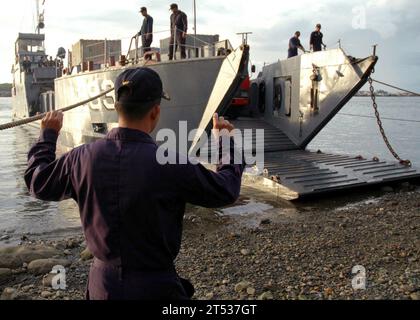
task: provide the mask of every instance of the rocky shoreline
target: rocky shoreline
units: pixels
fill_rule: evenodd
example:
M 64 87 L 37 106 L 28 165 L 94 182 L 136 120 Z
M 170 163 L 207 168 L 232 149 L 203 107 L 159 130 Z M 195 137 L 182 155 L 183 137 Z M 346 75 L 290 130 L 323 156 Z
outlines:
M 31 241 L 25 238 L 20 246 L 0 249 L 0 287 L 3 291 L 0 300 L 43 300 L 47 299 L 74 300 L 79 300 L 84 298 L 84 291 L 86 287 L 87 275 L 90 264 L 91 255 L 88 251 L 84 249 L 85 244 L 82 236 L 59 241 Z M 62 266 L 66 268 L 66 290 L 54 290 L 52 286 L 53 277 L 57 275 L 51 272 L 55 266 Z
M 315 300 L 326 299 L 395 299 L 418 300 L 420 296 L 420 191 L 418 187 L 406 184 L 398 189 L 384 189 L 383 194 L 349 206 L 330 208 L 304 206 L 291 215 L 292 205 L 279 206 L 274 203 L 261 213 L 239 216 L 215 215 L 215 211 L 198 208 L 190 208 L 185 218 L 185 232 L 182 250 L 176 263 L 180 276 L 190 279 L 196 287 L 195 299 L 223 300 L 228 299 L 254 300 L 285 299 Z M 86 243 L 80 234 L 64 240 L 33 240 L 23 237 L 20 246 L 0 248 L 0 292 L 2 300 L 79 300 L 84 298 L 88 272 L 92 256 L 86 249 Z M 66 267 L 66 290 L 54 290 L 51 285 L 54 274 L 49 274 L 56 264 Z M 366 270 L 366 290 L 354 290 L 352 286 L 352 267 L 362 265 Z M 252 223 L 240 223 L 248 218 Z M 247 203 L 248 199 L 241 199 L 240 203 Z

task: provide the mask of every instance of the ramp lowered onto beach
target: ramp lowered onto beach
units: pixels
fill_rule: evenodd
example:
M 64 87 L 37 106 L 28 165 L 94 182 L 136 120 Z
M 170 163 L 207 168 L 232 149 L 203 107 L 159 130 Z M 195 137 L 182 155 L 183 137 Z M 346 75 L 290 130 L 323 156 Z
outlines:
M 289 200 L 294 200 L 313 195 L 370 186 L 377 186 L 397 182 L 402 182 L 414 179 L 420 179 L 420 168 L 410 167 L 394 162 L 375 159 L 366 159 L 360 156 L 356 156 L 329 154 L 304 150 L 295 145 L 281 130 L 272 126 L 261 119 L 241 119 L 232 122 L 238 129 L 265 129 L 265 171 L 263 175 L 257 176 L 245 174 L 244 183 L 251 186 L 271 193 L 277 197 Z M 254 143 L 261 143 L 254 138 Z
M 238 130 L 253 129 L 253 135 L 244 134 L 245 139 L 252 139 L 252 143 L 246 141 L 245 148 L 252 148 L 253 155 L 258 147 L 264 146 L 264 171 L 259 168 L 259 175 L 252 174 L 258 170 L 251 170 L 244 177 L 244 183 L 271 193 L 280 198 L 294 200 L 313 195 L 370 186 L 374 186 L 420 178 L 420 169 L 398 163 L 366 158 L 362 156 L 338 155 L 307 151 L 306 147 L 327 125 L 365 84 L 371 81 L 371 75 L 378 61 L 375 50 L 371 56 L 363 58 L 355 58 L 346 54 L 343 49 L 339 48 L 299 56 L 265 65 L 256 79 L 252 80 L 249 92 L 249 106 L 238 111 L 229 112 L 228 108 L 224 108 L 225 104 L 209 103 L 200 125 L 200 129 L 210 131 L 212 115 L 216 112 L 229 118 L 238 114 L 246 116 L 232 121 Z M 264 137 L 256 133 L 257 128 L 264 130 Z M 377 111 L 377 104 L 372 105 Z

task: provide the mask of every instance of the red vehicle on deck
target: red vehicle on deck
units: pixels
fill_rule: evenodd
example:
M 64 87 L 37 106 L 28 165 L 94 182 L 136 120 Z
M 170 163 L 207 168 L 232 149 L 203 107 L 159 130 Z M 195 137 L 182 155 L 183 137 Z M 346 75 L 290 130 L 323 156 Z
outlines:
M 239 107 L 248 106 L 249 104 L 249 97 L 250 83 L 250 79 L 248 76 L 242 83 L 240 87 L 240 89 L 237 95 L 233 100 L 231 106 L 232 107 Z
M 250 103 L 250 88 L 251 84 L 250 77 L 247 77 L 242 83 L 236 95 L 233 99 L 229 109 L 228 110 L 227 115 L 231 118 L 236 118 L 240 116 L 243 112 L 247 110 Z

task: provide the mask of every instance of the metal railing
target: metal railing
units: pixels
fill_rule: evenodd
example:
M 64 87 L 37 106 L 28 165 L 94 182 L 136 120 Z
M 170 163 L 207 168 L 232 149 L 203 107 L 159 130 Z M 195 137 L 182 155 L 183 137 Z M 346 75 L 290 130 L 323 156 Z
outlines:
M 152 49 L 152 47 L 144 47 L 139 45 L 140 42 L 139 39 L 144 36 L 159 34 L 164 33 L 170 33 L 170 41 L 169 45 L 173 47 L 173 59 L 176 60 L 176 49 L 180 48 L 181 46 L 188 50 L 188 56 L 196 58 L 207 56 L 214 56 L 218 55 L 218 49 L 221 48 L 225 49 L 224 53 L 225 52 L 233 51 L 233 48 L 229 40 L 225 40 L 212 43 L 206 41 L 197 36 L 190 34 L 186 34 L 186 43 L 181 45 L 178 40 L 177 36 L 184 31 L 175 28 L 173 31 L 169 30 L 165 30 L 142 35 L 137 34 L 130 39 L 129 47 L 127 53 L 125 57 L 126 59 L 125 63 L 129 63 L 136 64 L 143 58 L 144 52 L 143 52 L 141 58 L 139 55 L 140 49 Z M 187 43 L 187 39 L 193 39 L 193 45 Z
M 139 61 L 139 55 L 138 53 L 140 48 L 145 49 L 152 49 L 152 47 L 147 47 L 139 46 L 139 39 L 144 36 L 154 35 L 159 34 L 170 32 L 170 30 L 161 30 L 163 31 L 158 31 L 141 35 L 137 33 L 137 34 L 132 37 L 131 37 L 128 51 L 125 57 L 128 62 L 133 61 L 131 62 L 138 63 Z M 131 56 L 131 54 L 134 49 L 134 57 Z M 133 41 L 135 45 L 135 47 L 136 48 L 132 49 L 133 45 Z
M 214 43 L 206 41 L 202 38 L 193 34 L 186 34 L 185 43 L 181 44 L 178 37 L 182 31 L 176 28 L 172 31 L 169 29 L 146 34 L 137 34 L 131 37 L 122 38 L 119 40 L 129 40 L 127 55 L 123 55 L 124 49 L 122 48 L 117 50 L 113 47 L 115 40 L 103 40 L 90 43 L 80 44 L 84 49 L 88 49 L 92 54 L 81 57 L 83 62 L 81 71 L 90 70 L 92 64 L 94 69 L 100 63 L 107 67 L 110 65 L 114 66 L 118 59 L 121 65 L 131 64 L 135 65 L 148 58 L 145 54 L 150 55 L 162 53 L 149 50 L 153 47 L 143 47 L 141 38 L 145 36 L 161 34 L 167 33 L 170 39 L 169 44 L 172 47 L 173 55 L 172 59 L 177 60 L 177 55 L 178 47 L 183 47 L 187 52 L 187 58 L 196 58 L 223 55 L 227 54 L 233 50 L 231 43 L 227 40 L 215 42 Z M 114 57 L 115 60 L 110 61 L 110 57 Z M 156 60 L 160 61 L 160 57 Z

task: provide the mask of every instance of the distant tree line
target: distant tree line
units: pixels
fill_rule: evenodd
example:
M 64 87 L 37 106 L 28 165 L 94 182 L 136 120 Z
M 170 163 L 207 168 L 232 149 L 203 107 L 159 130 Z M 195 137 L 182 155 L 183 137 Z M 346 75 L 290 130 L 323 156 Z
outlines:
M 12 84 L 8 83 L 1 83 L 0 86 L 0 97 L 10 97 L 11 95 Z
M 414 96 L 414 95 L 407 93 L 403 93 L 397 92 L 391 93 L 387 91 L 383 90 L 377 90 L 376 92 L 375 90 L 375 95 L 381 97 L 409 97 Z M 370 91 L 359 91 L 356 95 L 356 96 L 361 97 L 370 97 L 371 94 Z

